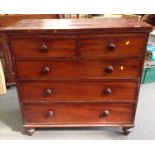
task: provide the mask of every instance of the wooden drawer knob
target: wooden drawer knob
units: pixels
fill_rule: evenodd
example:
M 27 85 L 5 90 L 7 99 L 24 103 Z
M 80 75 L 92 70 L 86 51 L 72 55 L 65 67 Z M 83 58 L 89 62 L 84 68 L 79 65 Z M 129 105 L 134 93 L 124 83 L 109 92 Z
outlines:
M 114 69 L 113 66 L 107 66 L 105 70 L 107 71 L 105 72 L 112 73 Z
M 48 51 L 48 47 L 44 41 L 40 46 L 39 49 L 41 52 L 46 53 Z
M 110 115 L 110 111 L 108 110 L 104 110 L 100 115 L 101 118 L 104 118 L 109 116 Z
M 50 110 L 49 110 L 47 114 L 49 117 L 55 116 L 54 115 L 54 111 Z
M 112 90 L 109 88 L 105 88 L 103 93 L 106 95 L 108 95 L 112 93 Z
M 46 89 L 45 91 L 45 95 L 48 96 L 52 95 L 52 90 L 50 89 Z
M 108 46 L 108 50 L 112 51 L 113 50 L 117 47 L 116 46 L 114 43 L 110 43 Z
M 45 67 L 44 67 L 42 71 L 43 71 L 44 75 L 45 74 L 50 72 L 50 68 L 47 66 Z

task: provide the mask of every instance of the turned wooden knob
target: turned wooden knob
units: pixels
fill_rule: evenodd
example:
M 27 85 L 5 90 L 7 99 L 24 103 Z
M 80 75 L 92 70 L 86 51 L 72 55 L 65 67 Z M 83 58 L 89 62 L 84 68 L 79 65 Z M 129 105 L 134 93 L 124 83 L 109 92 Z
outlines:
M 105 88 L 103 93 L 106 95 L 108 95 L 112 93 L 112 90 L 109 88 Z
M 41 52 L 46 53 L 48 51 L 48 47 L 44 41 L 40 46 L 39 49 Z
M 46 89 L 45 91 L 45 95 L 48 96 L 50 96 L 52 94 L 52 90 L 50 89 Z
M 50 118 L 51 117 L 54 115 L 54 112 L 51 110 L 49 110 L 47 114 Z
M 114 69 L 113 66 L 107 66 L 105 70 L 107 71 L 105 72 L 112 73 Z
M 45 66 L 42 71 L 43 71 L 44 75 L 45 74 L 50 72 L 50 68 L 47 66 Z
M 102 112 L 100 116 L 101 118 L 108 117 L 110 115 L 110 111 L 108 110 L 106 110 Z
M 107 48 L 108 48 L 108 50 L 112 51 L 113 50 L 117 47 L 116 46 L 114 43 L 110 43 Z

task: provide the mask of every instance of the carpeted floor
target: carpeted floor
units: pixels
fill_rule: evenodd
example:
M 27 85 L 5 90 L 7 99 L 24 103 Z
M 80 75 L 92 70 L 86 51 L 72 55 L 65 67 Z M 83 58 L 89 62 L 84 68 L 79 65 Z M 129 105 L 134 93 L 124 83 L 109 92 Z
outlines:
M 121 133 L 121 129 L 117 128 L 111 128 L 83 129 L 41 129 L 36 131 L 33 136 L 29 136 L 25 134 L 23 129 L 22 128 L 21 115 L 19 109 L 17 94 L 16 89 L 15 87 L 8 90 L 6 95 L 1 95 L 0 98 L 0 139 L 30 139 L 28 140 L 35 139 L 54 139 L 52 140 L 59 139 L 65 140 L 70 139 L 75 139 L 82 140 L 86 139 L 89 140 L 93 139 L 98 140 L 96 139 L 115 140 L 129 140 L 133 139 L 137 140 L 142 139 L 155 139 L 155 83 L 150 83 L 148 84 L 143 84 L 140 91 L 139 102 L 136 116 L 136 120 L 135 122 L 136 126 L 131 134 L 127 136 L 122 135 Z

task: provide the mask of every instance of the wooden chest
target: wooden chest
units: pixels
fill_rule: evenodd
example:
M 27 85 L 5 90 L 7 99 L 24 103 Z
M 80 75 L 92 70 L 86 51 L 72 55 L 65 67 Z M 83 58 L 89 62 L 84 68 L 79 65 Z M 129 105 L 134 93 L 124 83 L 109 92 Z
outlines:
M 104 127 L 108 126 L 115 127 L 122 127 L 124 134 L 128 134 L 134 126 L 134 121 L 136 110 L 142 71 L 143 64 L 149 32 L 152 30 L 152 27 L 139 21 L 123 19 L 71 19 L 44 19 L 40 20 L 24 20 L 2 30 L 1 34 L 5 39 L 11 53 L 16 77 L 17 87 L 23 120 L 23 126 L 31 136 L 36 128 L 65 127 Z

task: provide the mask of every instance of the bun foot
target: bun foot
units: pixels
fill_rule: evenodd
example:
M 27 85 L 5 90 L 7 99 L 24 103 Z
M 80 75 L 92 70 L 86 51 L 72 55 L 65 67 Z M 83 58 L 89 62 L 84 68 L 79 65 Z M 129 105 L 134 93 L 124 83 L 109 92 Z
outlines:
M 133 128 L 131 127 L 123 127 L 122 130 L 123 130 L 123 134 L 126 135 L 128 135 L 131 131 L 132 133 Z
M 30 136 L 32 136 L 34 134 L 35 130 L 35 128 L 27 128 L 29 129 L 25 129 L 27 134 Z

